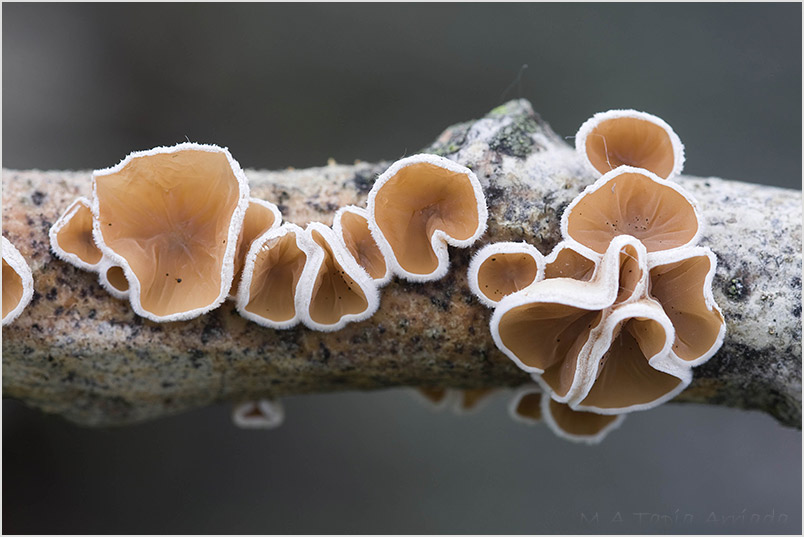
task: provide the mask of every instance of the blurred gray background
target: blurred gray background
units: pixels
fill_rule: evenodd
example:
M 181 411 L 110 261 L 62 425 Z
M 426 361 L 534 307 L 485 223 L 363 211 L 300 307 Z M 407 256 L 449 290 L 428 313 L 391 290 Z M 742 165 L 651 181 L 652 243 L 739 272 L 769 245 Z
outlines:
M 447 125 L 480 116 L 508 98 L 526 97 L 559 134 L 570 137 L 592 113 L 613 108 L 637 108 L 659 115 L 672 125 L 687 147 L 686 172 L 801 189 L 801 4 L 390 4 L 386 5 L 258 4 L 2 4 L 2 163 L 5 168 L 87 169 L 111 166 L 131 151 L 190 140 L 226 145 L 245 168 L 308 167 L 336 161 L 393 159 L 428 145 Z M 287 423 L 272 432 L 241 431 L 230 424 L 228 407 L 219 406 L 125 429 L 83 429 L 6 400 L 3 405 L 3 531 L 7 533 L 743 533 L 801 533 L 801 434 L 759 413 L 690 405 L 669 405 L 632 416 L 599 447 L 576 446 L 554 437 L 546 428 L 521 426 L 508 420 L 502 395 L 476 415 L 461 417 L 431 413 L 401 389 L 380 393 L 353 393 L 286 398 Z

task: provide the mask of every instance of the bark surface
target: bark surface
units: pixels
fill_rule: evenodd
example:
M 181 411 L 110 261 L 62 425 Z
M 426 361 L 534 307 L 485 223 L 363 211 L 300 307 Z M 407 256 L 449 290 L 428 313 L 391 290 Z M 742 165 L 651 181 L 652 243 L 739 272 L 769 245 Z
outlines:
M 13 324 L 3 328 L 3 395 L 84 425 L 123 425 L 177 413 L 218 402 L 341 390 L 369 390 L 395 386 L 439 386 L 467 388 L 516 386 L 530 379 L 495 347 L 487 327 L 491 313 L 469 291 L 465 276 L 471 254 L 487 242 L 527 240 L 546 255 L 560 239 L 559 222 L 564 207 L 595 178 L 568 144 L 551 130 L 526 101 L 518 100 L 499 107 L 482 119 L 451 126 L 425 151 L 443 155 L 473 169 L 483 185 L 489 207 L 489 230 L 474 247 L 463 250 L 450 248 L 451 266 L 445 279 L 418 285 L 397 279 L 381 290 L 381 307 L 374 317 L 333 333 L 314 332 L 303 327 L 281 331 L 263 328 L 238 316 L 230 301 L 211 313 L 187 322 L 155 323 L 136 316 L 127 302 L 114 299 L 97 284 L 97 277 L 61 261 L 50 252 L 47 230 L 76 196 L 91 194 L 91 172 L 2 170 L 3 234 L 18 248 L 33 270 L 35 294 L 31 304 Z M 801 428 L 801 192 L 719 179 L 682 176 L 677 181 L 698 199 L 708 225 L 700 244 L 710 246 L 719 258 L 713 290 L 727 321 L 726 341 L 716 356 L 694 371 L 695 381 L 675 400 L 762 410 L 787 425 Z M 375 178 L 391 163 L 382 162 L 285 171 L 246 171 L 253 195 L 277 203 L 286 221 L 302 225 L 314 220 L 330 224 L 335 211 L 344 204 L 363 205 Z

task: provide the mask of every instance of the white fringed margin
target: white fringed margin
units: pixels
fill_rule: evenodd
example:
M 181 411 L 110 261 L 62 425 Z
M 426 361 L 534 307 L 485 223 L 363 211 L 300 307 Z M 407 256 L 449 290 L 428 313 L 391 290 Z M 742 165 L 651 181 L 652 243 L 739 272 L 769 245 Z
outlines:
M 427 154 L 418 154 L 396 161 L 377 179 L 368 195 L 367 208 L 369 216 L 369 229 L 392 271 L 398 276 L 413 282 L 422 282 L 438 280 L 447 274 L 449 264 L 448 245 L 461 248 L 467 247 L 474 243 L 486 230 L 488 215 L 485 197 L 479 181 L 471 170 L 453 161 L 443 157 Z M 405 167 L 420 163 L 425 163 L 440 167 L 467 177 L 471 185 L 475 197 L 478 216 L 478 225 L 474 233 L 468 238 L 464 240 L 455 239 L 442 230 L 435 230 L 430 240 L 430 245 L 438 260 L 438 264 L 435 270 L 428 274 L 411 273 L 401 267 L 391 246 L 376 223 L 375 214 L 375 199 L 378 192 Z
M 352 205 L 340 207 L 335 214 L 332 228 L 342 246 L 348 250 L 345 243 L 342 221 L 343 214 L 347 212 L 356 215 L 360 218 L 364 219 L 368 226 L 369 218 L 369 212 L 364 208 Z M 379 289 L 389 283 L 393 275 L 390 262 L 377 244 L 376 240 L 372 234 L 372 239 L 383 257 L 385 262 L 386 272 L 379 278 L 372 278 L 375 284 Z
M 123 268 L 126 278 L 130 284 L 129 301 L 136 314 L 156 322 L 182 321 L 192 319 L 219 307 L 227 297 L 234 275 L 234 257 L 237 241 L 249 200 L 249 190 L 248 181 L 238 162 L 233 158 L 228 149 L 213 145 L 186 142 L 169 147 L 157 147 L 150 150 L 133 152 L 113 167 L 94 171 L 92 175 L 92 192 L 93 234 L 96 244 L 106 257 Z M 168 154 L 190 150 L 224 154 L 237 181 L 239 190 L 239 199 L 230 219 L 227 240 L 227 245 L 222 262 L 220 292 L 214 301 L 203 307 L 162 316 L 155 314 L 144 309 L 141 304 L 141 284 L 126 259 L 104 243 L 99 216 L 100 210 L 97 192 L 97 182 L 105 177 L 122 171 L 132 160 L 160 154 Z
M 478 278 L 480 269 L 483 265 L 492 255 L 501 254 L 519 254 L 526 255 L 532 258 L 536 264 L 537 268 L 537 273 L 533 280 L 528 286 L 544 279 L 545 265 L 545 260 L 541 253 L 533 246 L 525 242 L 499 242 L 489 244 L 483 247 L 474 254 L 469 265 L 468 272 L 468 281 L 470 289 L 475 296 L 486 306 L 490 308 L 496 307 L 500 302 L 492 299 L 484 293 L 480 286 Z
M 591 118 L 585 121 L 576 133 L 575 140 L 576 150 L 582 157 L 587 167 L 596 174 L 600 173 L 591 162 L 586 151 L 586 142 L 588 137 L 598 125 L 606 121 L 622 118 L 632 118 L 647 121 L 663 129 L 669 137 L 674 154 L 674 166 L 668 178 L 674 177 L 682 172 L 685 160 L 684 147 L 679 137 L 665 121 L 655 115 L 630 109 L 624 110 L 613 110 L 597 113 Z
M 129 289 L 124 291 L 119 289 L 112 284 L 111 283 L 108 278 L 108 272 L 111 268 L 119 266 L 114 263 L 109 259 L 104 257 L 98 265 L 97 271 L 98 273 L 98 279 L 100 284 L 109 294 L 118 299 L 125 300 L 129 298 L 131 284 L 129 281 Z M 124 272 L 124 278 L 125 276 L 125 270 Z
M 235 406 L 232 413 L 232 419 L 234 424 L 240 428 L 249 429 L 272 429 L 280 426 L 284 421 L 284 408 L 280 399 L 271 400 L 267 399 L 261 399 L 256 401 L 245 402 Z M 256 407 L 260 414 L 259 416 L 251 415 Z
M 619 415 L 609 424 L 602 429 L 595 435 L 581 435 L 569 433 L 558 424 L 552 414 L 550 407 L 550 397 L 544 394 L 541 401 L 543 419 L 552 432 L 561 438 L 577 443 L 582 443 L 590 445 L 598 444 L 612 431 L 620 427 L 625 419 L 625 415 Z
M 267 229 L 263 231 L 263 233 L 277 229 L 282 223 L 282 216 L 280 211 L 276 205 L 268 201 L 253 197 L 249 197 L 249 204 L 254 203 L 268 209 L 272 214 L 274 218 L 272 225 Z M 238 290 L 230 287 L 227 297 L 227 300 L 236 301 Z M 240 268 L 241 274 L 240 281 L 238 285 L 242 284 L 242 271 L 245 264 L 245 258 Z M 247 256 L 250 247 L 250 243 L 245 250 Z M 244 223 L 248 212 L 248 207 L 244 216 Z M 236 256 L 237 248 L 235 250 L 235 254 Z
M 9 266 L 13 270 L 17 273 L 21 280 L 23 291 L 19 301 L 16 306 L 5 315 L 2 320 L 2 327 L 8 324 L 16 319 L 30 302 L 34 293 L 32 272 L 29 266 L 21 254 L 8 239 L 2 236 L 2 258 Z
M 85 208 L 91 212 L 91 201 L 85 197 L 78 197 L 65 211 L 51 227 L 49 231 L 49 237 L 52 250 L 56 257 L 81 269 L 92 272 L 97 272 L 104 259 L 103 255 L 98 263 L 91 264 L 83 260 L 75 254 L 65 251 L 58 241 L 58 233 L 68 224 L 81 208 Z M 92 232 L 92 228 L 86 231 Z

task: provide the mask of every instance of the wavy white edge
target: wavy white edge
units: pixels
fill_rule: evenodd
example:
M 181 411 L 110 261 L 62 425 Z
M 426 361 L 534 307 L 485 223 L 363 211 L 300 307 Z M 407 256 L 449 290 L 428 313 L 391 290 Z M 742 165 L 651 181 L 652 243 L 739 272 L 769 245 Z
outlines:
M 436 402 L 426 396 L 417 388 L 413 388 L 406 390 L 415 400 L 433 412 L 440 412 L 447 408 L 452 408 L 457 398 L 456 390 L 448 388 L 445 389 L 445 396 L 440 401 Z
M 670 188 L 685 198 L 692 208 L 697 222 L 697 230 L 693 237 L 685 244 L 669 249 L 649 253 L 649 256 L 677 251 L 694 246 L 699 240 L 704 230 L 705 222 L 698 204 L 694 197 L 679 185 L 670 180 L 663 179 L 648 170 L 626 166 L 621 166 L 601 176 L 601 177 L 592 184 L 587 186 L 566 208 L 561 216 L 560 227 L 561 234 L 564 239 L 572 242 L 586 257 L 602 255 L 571 236 L 568 231 L 568 222 L 571 212 L 584 197 L 607 186 L 609 182 L 614 181 L 622 174 L 639 174 L 661 186 Z
M 73 201 L 58 219 L 51 227 L 48 234 L 49 234 L 51 249 L 57 258 L 70 264 L 80 269 L 92 272 L 97 272 L 104 259 L 103 254 L 97 263 L 93 264 L 88 263 L 81 259 L 78 255 L 65 251 L 58 241 L 58 234 L 72 219 L 82 206 L 92 212 L 91 202 L 87 197 L 80 196 Z
M 341 220 L 343 214 L 347 212 L 355 214 L 369 222 L 370 218 L 367 209 L 352 205 L 348 205 L 338 209 L 335 214 L 332 227 L 341 245 L 348 251 L 343 234 L 343 229 Z M 389 261 L 382 249 L 378 247 L 385 262 L 386 270 L 384 275 L 379 278 L 372 278 L 375 284 L 379 289 L 389 283 L 393 276 L 393 272 Z M 372 240 L 377 244 L 374 235 L 372 234 Z M 369 226 L 370 234 L 371 230 Z
M 516 389 L 510 399 L 507 408 L 509 415 L 513 420 L 523 424 L 531 426 L 543 423 L 543 418 L 537 419 L 529 418 L 522 415 L 517 412 L 517 409 L 522 399 L 527 395 L 538 394 L 543 401 L 544 397 L 544 392 L 538 384 L 532 383 L 534 384 L 527 384 Z
M 282 216 L 280 211 L 274 203 L 254 197 L 249 197 L 248 202 L 258 204 L 270 210 L 274 217 L 274 220 L 272 224 L 266 231 L 270 231 L 278 228 L 282 223 Z M 232 289 L 231 285 L 227 295 L 227 300 L 236 301 L 237 294 L 240 289 Z M 243 267 L 241 266 L 241 278 L 239 284 L 242 284 L 242 271 Z M 235 253 L 236 255 L 237 248 L 235 248 Z M 244 260 L 243 266 L 245 265 L 245 258 Z M 246 249 L 246 253 L 248 253 L 248 249 Z M 247 207 L 246 212 L 247 214 L 248 209 Z M 244 214 L 244 221 L 245 219 L 245 212 Z
M 319 222 L 310 222 L 304 232 L 307 240 L 301 245 L 307 255 L 307 262 L 301 275 L 297 289 L 302 290 L 296 294 L 296 304 L 297 314 L 304 325 L 310 329 L 329 332 L 339 330 L 349 323 L 362 321 L 372 316 L 377 310 L 379 306 L 379 290 L 371 277 L 354 259 L 343 244 L 339 242 L 335 233 L 329 226 Z M 331 249 L 336 261 L 361 289 L 366 297 L 367 305 L 365 310 L 356 314 L 345 314 L 335 324 L 325 324 L 314 321 L 310 315 L 309 311 L 316 280 L 326 254 L 311 236 L 313 231 L 319 232 Z
M 595 266 L 590 280 L 594 279 L 596 273 L 603 257 L 603 255 L 596 252 L 591 257 L 588 252 L 584 251 L 585 249 L 575 241 L 571 239 L 564 239 L 556 245 L 552 251 L 544 258 L 545 264 L 545 272 L 548 265 L 554 263 L 562 251 L 566 249 L 570 250 L 592 262 Z
M 703 286 L 703 292 L 705 304 L 710 311 L 717 311 L 722 320 L 717 338 L 711 347 L 703 354 L 694 360 L 684 360 L 671 350 L 671 356 L 680 363 L 685 364 L 689 367 L 695 367 L 708 361 L 722 346 L 726 332 L 726 323 L 722 310 L 716 302 L 713 293 L 713 282 L 717 266 L 717 258 L 710 248 L 699 246 L 676 252 L 669 252 L 663 255 L 648 256 L 648 270 L 693 258 L 704 256 L 710 260 L 710 267 L 704 279 Z
M 227 148 L 222 148 L 216 145 L 185 142 L 169 147 L 157 147 L 149 150 L 132 152 L 115 166 L 94 171 L 92 175 L 92 196 L 93 234 L 96 244 L 105 256 L 122 267 L 130 284 L 129 301 L 136 314 L 156 322 L 182 321 L 192 319 L 217 308 L 225 301 L 231 287 L 234 275 L 234 258 L 237 241 L 249 200 L 249 188 L 248 181 L 238 162 L 233 158 Z M 224 154 L 238 183 L 239 191 L 239 200 L 231 216 L 227 239 L 227 245 L 222 262 L 221 284 L 218 296 L 208 306 L 161 316 L 145 310 L 141 304 L 141 284 L 126 259 L 105 244 L 100 226 L 99 215 L 99 202 L 97 194 L 97 179 L 122 171 L 133 159 L 162 154 L 174 153 L 186 150 L 193 150 Z
M 382 174 L 377 179 L 368 195 L 367 208 L 369 215 L 369 227 L 370 231 L 393 273 L 400 277 L 413 282 L 424 282 L 437 280 L 446 275 L 449 267 L 449 258 L 447 245 L 462 248 L 470 246 L 485 232 L 487 226 L 488 212 L 484 193 L 481 184 L 472 170 L 444 157 L 428 154 L 417 154 L 396 161 Z M 475 196 L 478 215 L 478 225 L 474 233 L 468 238 L 464 240 L 454 239 L 442 230 L 436 230 L 431 237 L 430 243 L 438 261 L 438 265 L 434 271 L 428 274 L 411 273 L 401 267 L 389 243 L 377 225 L 374 215 L 375 209 L 375 199 L 379 190 L 403 168 L 420 163 L 426 163 L 441 167 L 450 171 L 466 175 L 470 182 Z
M 488 244 L 483 247 L 474 254 L 469 264 L 468 271 L 468 281 L 470 289 L 475 296 L 479 299 L 481 303 L 490 308 L 496 307 L 499 303 L 484 294 L 480 287 L 479 280 L 479 271 L 483 264 L 490 256 L 500 254 L 521 254 L 530 256 L 535 262 L 537 266 L 537 274 L 527 287 L 534 283 L 544 279 L 545 267 L 545 258 L 535 247 L 525 242 L 499 242 Z
M 674 153 L 674 165 L 668 179 L 678 175 L 682 172 L 685 160 L 685 153 L 683 144 L 678 136 L 669 124 L 657 116 L 648 113 L 630 109 L 616 109 L 597 113 L 583 123 L 577 132 L 575 138 L 576 151 L 583 159 L 586 166 L 596 174 L 601 172 L 591 163 L 586 150 L 586 141 L 589 135 L 602 122 L 620 118 L 633 118 L 647 121 L 660 127 L 668 134 Z
M 27 263 L 21 254 L 13 244 L 6 238 L 2 236 L 2 257 L 6 262 L 19 276 L 21 280 L 23 291 L 18 304 L 2 318 L 2 326 L 8 325 L 18 317 L 31 301 L 34 292 L 32 271 Z
M 129 296 L 131 287 L 131 283 L 129 280 L 129 290 L 125 291 L 121 291 L 109 282 L 107 273 L 109 269 L 118 266 L 120 266 L 104 256 L 98 266 L 98 279 L 101 287 L 114 297 L 123 300 L 129 299 Z M 125 270 L 124 272 L 124 278 L 125 276 Z
M 310 260 L 308 252 L 312 248 L 304 243 L 308 240 L 302 228 L 292 223 L 284 223 L 275 229 L 267 231 L 253 241 L 248 251 L 242 271 L 241 282 L 236 298 L 236 309 L 241 316 L 262 326 L 277 329 L 287 329 L 296 326 L 300 321 L 299 309 L 296 304 L 302 283 L 301 277 L 297 284 L 294 296 L 294 305 L 296 309 L 294 317 L 285 321 L 272 321 L 266 318 L 248 311 L 246 307 L 250 301 L 250 291 L 257 255 L 268 240 L 280 238 L 289 233 L 294 233 L 297 247 L 305 254 L 305 269 Z
M 232 420 L 235 425 L 241 428 L 248 429 L 272 429 L 280 426 L 284 421 L 285 414 L 283 405 L 281 400 L 260 399 L 256 401 L 250 401 L 239 404 L 234 407 L 232 413 Z M 249 412 L 255 405 L 263 415 L 258 417 L 248 415 Z
M 544 394 L 541 401 L 542 415 L 544 421 L 553 433 L 559 437 L 572 442 L 593 445 L 599 444 L 608 434 L 621 426 L 626 416 L 623 414 L 618 415 L 611 423 L 607 425 L 594 435 L 579 435 L 570 433 L 561 427 L 556 421 L 550 409 L 550 398 Z M 583 410 L 570 409 L 579 412 L 587 412 Z
M 496 346 L 521 369 L 527 372 L 541 374 L 545 372 L 541 369 L 524 364 L 503 342 L 499 332 L 499 323 L 503 316 L 516 307 L 539 302 L 550 302 L 593 311 L 604 311 L 613 305 L 619 291 L 619 258 L 621 249 L 630 245 L 637 249 L 640 266 L 643 271 L 643 277 L 633 294 L 624 304 L 637 300 L 647 284 L 647 264 L 644 246 L 634 236 L 622 235 L 613 239 L 598 266 L 591 280 L 583 281 L 566 278 L 552 278 L 539 281 L 527 288 L 503 298 L 494 311 L 490 320 L 490 331 Z M 590 352 L 593 343 L 591 335 L 579 353 L 579 357 L 584 356 Z M 561 403 L 567 400 L 555 399 Z

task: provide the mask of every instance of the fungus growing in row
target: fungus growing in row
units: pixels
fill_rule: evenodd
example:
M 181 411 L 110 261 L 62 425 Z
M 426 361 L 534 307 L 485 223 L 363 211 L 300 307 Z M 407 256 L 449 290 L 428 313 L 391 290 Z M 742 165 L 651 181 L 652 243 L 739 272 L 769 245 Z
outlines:
M 595 261 L 586 257 L 578 251 L 572 243 L 567 241 L 563 241 L 556 246 L 549 256 L 545 260 L 544 279 L 557 278 L 570 278 L 582 281 L 587 281 L 591 279 L 597 266 Z
M 234 278 L 229 294 L 229 298 L 235 298 L 241 281 L 242 271 L 246 256 L 253 241 L 267 231 L 277 228 L 281 223 L 282 218 L 279 209 L 272 203 L 252 197 L 249 201 L 238 240 L 234 261 Z
M 669 125 L 661 119 L 650 114 L 633 110 L 613 110 L 596 114 L 581 126 L 575 137 L 576 149 L 585 159 L 588 164 L 600 173 L 604 174 L 623 165 L 647 170 L 666 179 L 681 172 L 684 164 L 684 148 L 679 138 Z
M 340 208 L 334 216 L 333 229 L 340 242 L 347 249 L 358 264 L 366 270 L 379 288 L 390 281 L 392 274 L 389 266 L 371 234 L 369 227 L 369 216 L 366 209 L 350 205 Z
M 479 181 L 471 170 L 448 159 L 432 155 L 415 155 L 397 161 L 377 179 L 368 196 L 369 228 L 392 271 L 403 278 L 419 282 L 439 279 L 446 274 L 449 262 L 447 244 L 458 247 L 468 247 L 486 230 L 487 212 L 485 198 Z
M 122 299 L 127 299 L 129 296 L 129 291 L 130 287 L 128 281 L 122 268 L 108 260 L 104 258 L 98 267 L 99 281 L 100 285 L 115 298 Z
M 366 319 L 375 313 L 379 305 L 379 294 L 377 288 L 369 274 L 361 267 L 339 241 L 331 228 L 319 222 L 314 222 L 309 224 L 305 232 L 309 240 L 305 242 L 309 247 L 307 254 L 308 262 L 301 277 L 300 289 L 297 305 L 302 322 L 309 328 L 317 330 L 332 331 L 341 329 L 345 324 Z
M 307 263 L 308 254 L 314 247 L 307 244 L 309 240 L 303 229 L 296 225 L 285 223 L 278 228 L 269 230 L 253 241 L 247 255 L 242 272 L 242 279 L 237 296 L 237 310 L 242 316 L 263 326 L 280 329 L 296 326 L 300 318 L 297 308 L 297 295 L 301 277 Z
M 10 323 L 19 316 L 32 299 L 33 293 L 33 279 L 31 270 L 24 258 L 8 239 L 2 236 L 2 325 L 4 326 Z
M 58 258 L 84 270 L 91 271 L 97 271 L 103 259 L 103 255 L 96 245 L 93 236 L 93 219 L 90 201 L 84 197 L 79 197 L 72 203 L 49 230 L 49 236 L 52 250 Z
M 536 425 L 545 422 L 553 433 L 562 438 L 575 442 L 591 444 L 596 444 L 603 440 L 611 431 L 620 426 L 625 417 L 624 415 L 613 416 L 574 410 L 567 405 L 554 401 L 535 384 L 531 384 L 518 389 L 514 394 L 509 404 L 509 413 L 514 420 L 529 425 Z
M 488 244 L 475 253 L 469 265 L 468 274 L 468 282 L 470 288 L 483 304 L 489 307 L 495 307 L 503 297 L 526 288 L 535 282 L 543 279 L 545 268 L 544 258 L 536 248 L 526 243 L 501 242 Z
M 562 215 L 561 224 L 562 236 L 574 240 L 589 257 L 605 252 L 611 240 L 618 235 L 630 235 L 640 240 L 650 253 L 686 247 L 694 244 L 700 236 L 702 225 L 696 202 L 675 183 L 661 179 L 647 171 L 623 166 L 606 174 L 593 184 L 589 186 L 570 204 Z
M 130 284 L 130 301 L 135 313 L 157 322 L 190 319 L 218 307 L 226 297 L 232 283 L 236 245 L 248 203 L 248 183 L 240 167 L 227 150 L 213 145 L 183 143 L 172 147 L 132 153 L 116 166 L 93 172 L 93 193 L 94 239 L 103 254 L 123 269 Z
M 272 429 L 281 425 L 284 421 L 284 409 L 280 400 L 259 399 L 261 400 L 245 402 L 235 406 L 232 414 L 232 418 L 235 425 L 241 428 L 250 429 Z

